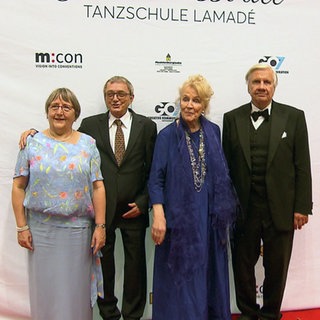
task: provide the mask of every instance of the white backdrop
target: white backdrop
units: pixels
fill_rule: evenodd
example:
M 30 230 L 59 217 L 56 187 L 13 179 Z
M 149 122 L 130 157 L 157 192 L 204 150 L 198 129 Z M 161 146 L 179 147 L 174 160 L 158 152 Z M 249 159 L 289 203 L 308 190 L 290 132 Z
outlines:
M 211 82 L 215 92 L 209 117 L 221 126 L 223 113 L 249 101 L 244 78 L 247 68 L 263 59 L 278 71 L 279 83 L 274 99 L 304 109 L 307 118 L 312 161 L 313 181 L 314 215 L 304 230 L 296 233 L 293 253 L 283 305 L 283 310 L 320 307 L 320 257 L 318 246 L 320 241 L 319 194 L 320 142 L 318 126 L 320 122 L 319 102 L 317 96 L 319 92 L 320 22 L 319 16 L 320 4 L 319 0 L 151 0 L 122 1 L 102 0 L 24 0 L 4 1 L 0 4 L 0 81 L 1 85 L 0 106 L 1 151 L 0 164 L 0 319 L 19 319 L 28 318 L 29 312 L 26 261 L 26 251 L 17 245 L 15 227 L 10 198 L 12 175 L 18 149 L 17 143 L 21 132 L 31 127 L 41 130 L 48 126 L 44 111 L 44 103 L 51 90 L 65 85 L 75 92 L 82 104 L 82 113 L 77 125 L 83 117 L 105 111 L 102 89 L 106 80 L 114 75 L 122 75 L 131 80 L 135 88 L 135 97 L 133 109 L 157 121 L 159 129 L 167 125 L 178 112 L 174 102 L 178 94 L 178 87 L 190 74 L 201 73 Z M 148 292 L 151 292 L 152 282 L 153 245 L 148 232 L 147 244 L 148 256 Z M 151 313 L 151 306 L 148 299 L 145 315 L 147 319 Z M 261 300 L 261 276 L 258 280 L 257 295 Z M 120 292 L 122 275 L 119 271 L 117 285 Z M 232 289 L 232 310 L 236 311 Z M 118 246 L 120 260 L 123 253 Z

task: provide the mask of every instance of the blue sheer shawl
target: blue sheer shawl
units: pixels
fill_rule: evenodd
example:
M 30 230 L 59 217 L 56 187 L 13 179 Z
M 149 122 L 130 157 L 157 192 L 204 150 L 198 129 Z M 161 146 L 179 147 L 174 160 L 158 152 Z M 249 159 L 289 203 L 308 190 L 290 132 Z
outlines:
M 197 228 L 198 210 L 196 202 L 194 200 L 196 191 L 194 187 L 192 171 L 189 154 L 186 141 L 185 132 L 188 128 L 181 116 L 175 132 L 178 143 L 178 149 L 177 156 L 171 161 L 176 161 L 176 164 L 172 164 L 177 170 L 176 174 L 170 178 L 175 186 L 174 195 L 174 203 L 171 203 L 171 210 L 174 211 L 171 235 L 171 243 L 168 261 L 169 268 L 175 275 L 175 281 L 177 285 L 191 277 L 196 268 L 204 267 L 206 252 L 200 240 L 201 236 Z M 206 177 L 205 182 L 208 195 L 208 213 L 210 225 L 217 232 L 221 249 L 226 249 L 228 241 L 228 230 L 234 224 L 237 213 L 238 203 L 237 197 L 229 175 L 228 169 L 221 145 L 220 132 L 219 128 L 201 115 L 200 121 L 204 135 L 206 158 Z

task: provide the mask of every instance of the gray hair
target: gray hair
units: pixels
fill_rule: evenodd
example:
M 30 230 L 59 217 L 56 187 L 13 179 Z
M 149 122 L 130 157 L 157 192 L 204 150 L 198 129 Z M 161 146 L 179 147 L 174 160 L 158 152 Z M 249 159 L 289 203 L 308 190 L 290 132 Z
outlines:
M 246 83 L 248 84 L 248 81 L 250 76 L 254 71 L 259 70 L 269 70 L 273 73 L 274 83 L 275 87 L 276 87 L 278 83 L 278 79 L 277 74 L 273 68 L 270 65 L 261 63 L 256 63 L 258 64 L 253 65 L 248 71 L 245 76 Z
M 122 76 L 114 76 L 108 80 L 107 81 L 104 86 L 103 91 L 105 97 L 107 85 L 110 83 L 125 83 L 127 85 L 129 92 L 129 93 L 132 97 L 134 94 L 134 90 L 133 86 L 129 80 Z

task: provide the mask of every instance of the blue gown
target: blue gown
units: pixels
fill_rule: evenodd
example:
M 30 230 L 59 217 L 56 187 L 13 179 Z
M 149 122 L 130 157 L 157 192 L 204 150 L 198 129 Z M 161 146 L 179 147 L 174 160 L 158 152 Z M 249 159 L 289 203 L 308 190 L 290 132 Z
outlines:
M 167 230 L 164 242 L 155 249 L 153 285 L 153 305 L 152 320 L 208 320 L 231 320 L 229 297 L 229 287 L 228 264 L 227 243 L 222 244 L 220 239 L 228 236 L 219 237 L 220 233 L 227 233 L 227 229 L 214 228 L 208 210 L 209 195 L 208 190 L 208 179 L 206 179 L 199 193 L 193 188 L 194 209 L 197 216 L 195 229 L 198 236 L 198 240 L 203 255 L 193 257 L 195 251 L 190 247 L 190 257 L 188 248 L 182 248 L 182 266 L 184 257 L 187 263 L 193 258 L 194 267 L 184 276 L 179 275 L 180 270 L 173 269 L 170 263 L 170 253 L 172 249 L 172 238 L 174 234 L 174 210 L 166 211 L 166 201 L 163 201 L 167 223 Z M 167 199 L 168 195 L 163 196 L 164 190 L 174 190 L 170 181 L 170 176 L 177 173 L 177 168 L 174 168 L 173 159 L 176 155 L 179 142 L 174 140 L 175 124 L 171 124 L 160 133 L 157 140 L 149 184 L 150 196 L 152 204 L 161 202 L 161 198 Z M 199 132 L 191 134 L 194 145 L 195 156 L 199 145 Z M 184 234 L 183 237 L 192 237 L 192 234 Z M 186 218 L 190 212 L 186 211 Z

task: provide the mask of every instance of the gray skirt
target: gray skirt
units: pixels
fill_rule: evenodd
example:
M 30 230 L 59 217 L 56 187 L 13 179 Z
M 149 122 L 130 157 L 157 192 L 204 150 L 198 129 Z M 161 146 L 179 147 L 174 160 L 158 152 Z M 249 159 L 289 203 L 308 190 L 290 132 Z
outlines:
M 34 251 L 30 251 L 28 256 L 29 272 L 29 284 L 30 296 L 31 316 L 33 320 L 59 320 L 63 319 L 74 320 L 88 320 L 92 319 L 91 295 L 91 278 L 92 252 L 90 247 L 92 231 L 90 227 L 78 228 L 69 228 L 53 226 L 46 224 L 40 223 L 31 219 L 29 224 L 32 235 Z

